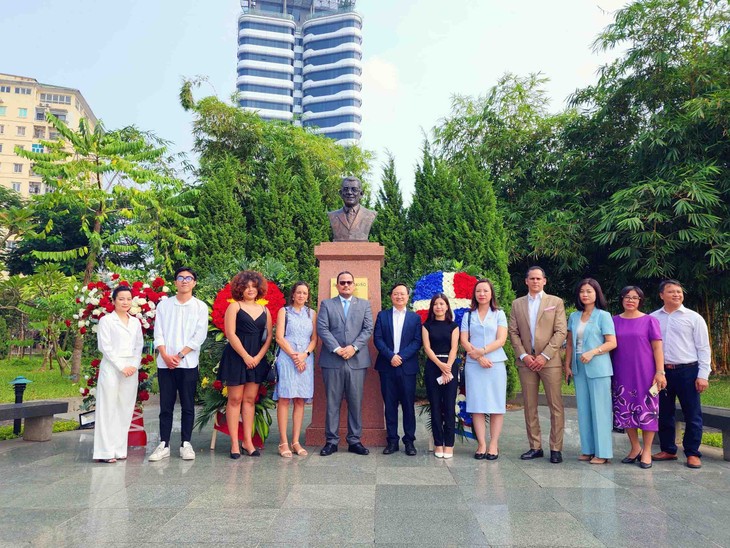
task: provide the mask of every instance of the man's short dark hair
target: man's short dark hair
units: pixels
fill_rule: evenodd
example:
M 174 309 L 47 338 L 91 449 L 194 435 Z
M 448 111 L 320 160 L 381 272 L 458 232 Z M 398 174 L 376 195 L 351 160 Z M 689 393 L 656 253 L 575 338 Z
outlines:
M 401 282 L 396 282 L 390 289 L 389 294 L 392 294 L 394 290 L 398 287 L 402 286 L 402 287 L 406 288 L 407 291 L 410 296 L 410 289 L 405 283 Z
M 528 268 L 526 272 L 525 279 L 529 278 L 529 275 L 531 271 L 535 270 L 539 270 L 542 274 L 544 278 L 547 278 L 545 270 L 542 267 L 538 266 L 532 266 Z
M 176 279 L 178 275 L 182 272 L 189 272 L 192 276 L 195 281 L 197 281 L 197 273 L 191 268 L 187 266 L 182 266 L 178 268 L 177 268 L 175 272 L 174 277 Z
M 659 285 L 659 293 L 663 293 L 664 289 L 667 285 L 674 285 L 679 286 L 684 292 L 684 288 L 682 285 L 678 280 L 674 279 L 666 279 L 662 281 L 661 281 Z
M 339 280 L 342 275 L 346 275 L 346 274 L 351 276 L 354 282 L 354 276 L 351 272 L 347 271 L 343 271 L 339 273 L 338 273 L 336 278 L 336 282 L 339 283 Z

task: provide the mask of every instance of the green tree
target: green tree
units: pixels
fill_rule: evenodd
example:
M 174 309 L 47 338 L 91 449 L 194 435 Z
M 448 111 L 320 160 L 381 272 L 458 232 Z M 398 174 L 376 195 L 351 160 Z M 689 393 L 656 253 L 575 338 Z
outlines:
M 263 121 L 259 116 L 223 102 L 214 97 L 206 97 L 196 102 L 191 93 L 197 81 L 186 81 L 181 91 L 181 103 L 194 114 L 193 129 L 196 151 L 200 157 L 199 177 L 203 196 L 209 188 L 215 193 L 200 203 L 200 224 L 194 229 L 200 244 L 192 260 L 193 264 L 203 264 L 211 274 L 211 265 L 230 263 L 231 257 L 259 260 L 270 257 L 280 260 L 298 276 L 309 281 L 316 281 L 316 267 L 313 251 L 314 246 L 331 238 L 326 211 L 340 207 L 339 189 L 342 175 L 352 174 L 361 178 L 367 175 L 369 155 L 356 147 L 341 148 L 331 140 L 306 129 L 288 124 Z M 211 239 L 213 245 L 209 248 L 203 236 L 218 231 Z M 226 225 L 226 215 L 236 216 Z M 215 210 L 218 197 L 221 209 Z
M 414 194 L 408 212 L 405 245 L 412 272 L 418 277 L 430 271 L 430 267 L 440 260 L 461 260 L 463 256 L 456 243 L 460 196 L 458 180 L 447 162 L 433 155 L 429 143 L 423 145 L 423 160 L 416 170 Z
M 616 14 L 615 21 L 596 39 L 596 49 L 626 48 L 627 53 L 603 68 L 597 84 L 577 92 L 572 101 L 586 109 L 597 132 L 604 128 L 621 128 L 620 133 L 611 131 L 592 137 L 606 149 L 619 150 L 611 168 L 596 173 L 613 194 L 596 209 L 593 240 L 608 249 L 610 265 L 644 284 L 653 284 L 663 277 L 677 277 L 689 285 L 688 303 L 701 311 L 713 329 L 716 359 L 726 368 L 730 337 L 727 307 L 730 295 L 730 141 L 728 135 L 730 72 L 730 7 L 726 1 L 689 0 L 678 2 L 667 0 L 645 0 L 633 2 Z
M 406 231 L 405 221 L 407 214 L 407 210 L 404 205 L 401 188 L 396 173 L 394 156 L 387 151 L 387 159 L 383 167 L 381 185 L 378 190 L 374 209 L 378 214 L 373 224 L 371 232 L 371 240 L 381 243 L 385 248 L 385 259 L 382 271 L 382 288 L 385 293 L 394 284 L 400 281 L 408 282 L 412 276 L 406 251 L 404 238 Z
M 56 210 L 72 210 L 81 212 L 79 231 L 86 237 L 87 244 L 59 251 L 33 251 L 36 257 L 46 260 L 62 261 L 78 258 L 85 259 L 82 283 L 87 284 L 100 264 L 100 255 L 104 249 L 120 253 L 133 251 L 135 247 L 128 242 L 128 237 L 151 243 L 162 234 L 160 220 L 168 214 L 163 209 L 177 207 L 183 211 L 189 211 L 190 207 L 158 198 L 159 188 L 174 188 L 178 193 L 183 191 L 182 183 L 171 176 L 165 162 L 165 148 L 151 143 L 147 135 L 133 128 L 107 132 L 101 123 L 91 130 L 86 120 L 81 118 L 77 131 L 73 131 L 64 123 L 49 113 L 46 117 L 62 137 L 57 141 L 41 141 L 46 151 L 41 153 L 16 148 L 16 153 L 34 162 L 34 171 L 41 175 L 52 192 L 43 195 L 42 206 Z M 182 225 L 164 233 L 170 240 L 166 245 L 186 246 L 190 226 Z M 74 345 L 71 374 L 74 379 L 78 379 L 84 340 L 79 334 Z M 104 231 L 104 223 L 115 213 L 128 222 L 120 231 Z M 136 223 L 142 219 L 145 227 L 141 229 Z

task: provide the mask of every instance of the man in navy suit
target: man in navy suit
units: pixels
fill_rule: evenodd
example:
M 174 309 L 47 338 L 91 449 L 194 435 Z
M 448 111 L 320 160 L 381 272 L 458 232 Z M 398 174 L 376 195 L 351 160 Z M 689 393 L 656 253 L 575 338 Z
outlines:
M 368 343 L 373 331 L 372 313 L 370 303 L 354 296 L 354 276 L 349 272 L 345 271 L 338 274 L 337 279 L 338 296 L 321 301 L 317 324 L 317 333 L 323 344 L 319 360 L 326 392 L 326 414 L 325 427 L 326 443 L 320 452 L 320 456 L 328 456 L 338 450 L 339 436 L 340 407 L 343 397 L 347 401 L 348 413 L 348 431 L 347 435 L 348 451 L 361 455 L 368 455 L 370 451 L 361 444 L 362 424 L 362 403 L 365 377 L 371 362 L 368 347 Z
M 405 453 L 410 456 L 416 455 L 417 451 L 414 445 L 416 424 L 415 403 L 416 377 L 419 369 L 418 354 L 422 344 L 421 319 L 417 314 L 406 309 L 409 297 L 409 289 L 404 283 L 396 283 L 390 293 L 393 307 L 378 313 L 374 331 L 374 344 L 379 353 L 374 367 L 380 374 L 381 391 L 385 406 L 385 417 L 387 433 L 387 445 L 382 454 L 391 454 L 399 451 L 398 420 L 398 404 L 402 406 Z

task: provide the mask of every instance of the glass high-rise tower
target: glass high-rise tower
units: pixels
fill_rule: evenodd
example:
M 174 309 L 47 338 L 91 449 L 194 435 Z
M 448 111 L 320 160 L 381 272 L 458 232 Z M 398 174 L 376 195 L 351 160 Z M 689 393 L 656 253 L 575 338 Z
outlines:
M 239 17 L 238 78 L 239 105 L 244 109 L 258 112 L 264 119 L 286 121 L 312 128 L 344 145 L 358 144 L 361 136 L 362 17 L 355 13 L 355 0 L 241 0 L 242 13 Z

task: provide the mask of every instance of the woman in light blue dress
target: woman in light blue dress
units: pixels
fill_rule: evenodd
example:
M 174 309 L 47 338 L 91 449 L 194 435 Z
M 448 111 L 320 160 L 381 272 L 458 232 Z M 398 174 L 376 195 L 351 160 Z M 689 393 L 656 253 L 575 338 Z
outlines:
M 314 389 L 314 350 L 317 344 L 316 323 L 316 312 L 308 306 L 310 289 L 308 284 L 300 281 L 293 285 L 290 296 L 290 304 L 279 311 L 277 320 L 276 339 L 280 349 L 277 354 L 276 363 L 278 378 L 273 397 L 277 402 L 277 418 L 280 435 L 279 453 L 282 457 L 291 458 L 293 452 L 300 456 L 304 456 L 308 454 L 299 441 L 303 419 L 305 402 L 311 402 Z M 290 400 L 293 400 L 292 427 L 292 436 L 293 444 L 289 445 L 287 434 L 287 426 Z
M 506 410 L 506 393 L 507 387 L 506 354 L 503 348 L 507 338 L 508 326 L 505 314 L 498 306 L 492 283 L 486 279 L 479 279 L 474 287 L 470 311 L 463 315 L 460 335 L 461 343 L 467 353 L 465 368 L 466 398 L 467 412 L 472 414 L 473 428 L 478 444 L 474 459 L 496 460 L 499 455 L 498 445 Z M 487 449 L 485 413 L 490 415 L 490 441 Z
M 566 382 L 574 376 L 581 447 L 581 454 L 578 459 L 593 464 L 605 464 L 613 457 L 612 442 L 613 409 L 612 402 L 611 379 L 613 372 L 610 351 L 617 347 L 614 323 L 611 316 L 606 310 L 606 301 L 598 282 L 590 277 L 578 282 L 575 292 L 575 302 L 577 310 L 569 316 L 565 364 Z

